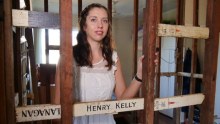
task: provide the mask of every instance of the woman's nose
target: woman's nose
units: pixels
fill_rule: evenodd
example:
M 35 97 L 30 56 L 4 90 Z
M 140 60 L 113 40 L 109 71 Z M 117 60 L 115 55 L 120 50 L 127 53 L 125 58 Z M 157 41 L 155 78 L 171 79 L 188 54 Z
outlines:
M 101 28 L 103 27 L 103 25 L 102 21 L 98 21 L 98 27 Z

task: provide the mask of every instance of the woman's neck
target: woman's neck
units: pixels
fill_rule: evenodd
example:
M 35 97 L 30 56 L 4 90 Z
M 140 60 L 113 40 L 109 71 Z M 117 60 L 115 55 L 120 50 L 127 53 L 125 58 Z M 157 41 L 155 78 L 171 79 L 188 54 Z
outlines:
M 92 63 L 95 63 L 101 60 L 102 58 L 103 60 L 102 53 L 101 44 L 98 42 L 93 42 L 91 43 L 90 41 L 91 53 L 92 59 Z

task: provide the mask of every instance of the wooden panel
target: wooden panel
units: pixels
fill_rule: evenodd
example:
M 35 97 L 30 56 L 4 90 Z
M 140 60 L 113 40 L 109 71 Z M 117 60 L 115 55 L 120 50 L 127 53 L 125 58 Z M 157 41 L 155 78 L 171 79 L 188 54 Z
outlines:
M 12 20 L 13 26 L 25 27 L 29 27 L 46 28 L 59 28 L 59 16 L 60 15 L 51 13 L 43 12 L 30 11 L 24 10 L 19 10 L 13 9 L 12 12 Z
M 144 109 L 144 98 L 138 98 L 136 99 L 123 100 L 113 101 L 102 101 L 98 102 L 82 103 L 77 103 L 73 105 L 73 115 L 74 117 L 81 116 L 99 114 L 115 114 L 119 112 L 124 112 L 129 111 L 140 110 Z M 16 118 L 17 122 L 33 121 L 37 120 L 58 119 L 62 116 L 59 115 L 61 114 L 60 105 L 56 105 L 44 104 L 42 105 L 31 105 L 24 107 L 17 107 L 16 109 L 16 113 L 17 117 Z M 204 95 L 202 94 L 191 94 L 193 95 L 188 95 L 178 96 L 166 98 L 156 98 L 154 101 L 154 108 L 153 106 L 154 111 L 162 110 L 167 109 L 181 107 L 185 106 L 201 104 L 202 103 L 204 99 Z
M 192 38 L 203 39 L 207 39 L 209 36 L 209 29 L 204 27 L 199 27 L 187 26 L 173 25 L 163 24 L 159 24 L 158 27 L 158 36 L 164 36 L 179 37 Z

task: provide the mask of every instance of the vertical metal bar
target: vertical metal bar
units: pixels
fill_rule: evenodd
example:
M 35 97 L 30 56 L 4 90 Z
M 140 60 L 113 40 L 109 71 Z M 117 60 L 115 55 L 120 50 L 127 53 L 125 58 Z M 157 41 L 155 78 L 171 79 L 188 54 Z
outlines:
M 218 0 L 209 0 L 207 3 L 207 9 L 206 24 L 209 28 L 210 34 L 209 32 L 209 37 L 205 42 L 205 55 L 204 64 L 203 83 L 202 81 L 203 87 L 203 92 L 205 96 L 205 98 L 202 104 L 201 108 L 200 123 L 203 124 L 212 124 L 214 121 L 214 110 L 215 98 L 216 84 L 216 80 L 218 56 L 219 39 L 220 25 L 219 21 L 220 19 L 220 9 L 219 4 L 220 6 L 220 1 Z
M 61 120 L 62 124 L 72 124 L 73 112 L 72 114 L 73 110 L 72 103 L 73 105 L 73 100 L 72 98 L 73 94 L 72 90 L 74 89 L 73 86 L 73 65 L 72 44 L 72 0 L 60 0 L 60 45 L 61 43 L 60 50 L 60 72 L 61 92 Z
M 12 18 L 11 20 L 12 14 L 12 0 L 6 0 L 3 2 L 4 8 L 4 32 L 5 48 L 5 72 L 6 90 L 6 98 L 7 120 L 7 124 L 15 124 L 15 113 L 14 94 L 15 96 L 14 89 L 14 56 L 13 43 L 12 26 Z
M 146 4 L 146 8 L 144 16 L 144 21 L 143 40 L 143 52 L 145 57 L 143 61 L 143 85 L 144 99 L 145 103 L 144 108 L 144 124 L 153 124 L 154 122 L 154 97 L 155 79 L 155 64 L 154 62 L 155 58 L 156 46 L 156 42 L 155 42 L 157 38 L 156 32 L 158 23 L 157 12 L 160 4 L 157 4 L 161 1 L 160 0 L 156 0 L 152 1 L 151 0 L 147 0 Z
M 183 44 L 184 38 L 176 38 L 176 42 L 177 46 L 176 51 L 176 72 L 182 72 L 183 70 Z M 177 7 L 176 14 L 177 12 L 176 19 L 176 24 L 179 25 L 184 25 L 184 19 L 185 17 L 184 18 L 185 13 L 184 15 L 185 9 L 184 10 L 185 6 L 185 0 L 177 0 Z M 181 95 L 182 93 L 183 84 L 182 79 L 184 79 L 180 76 L 176 76 L 175 83 L 175 96 Z M 180 124 L 180 109 L 182 108 L 175 108 L 174 111 L 174 123 L 176 124 Z

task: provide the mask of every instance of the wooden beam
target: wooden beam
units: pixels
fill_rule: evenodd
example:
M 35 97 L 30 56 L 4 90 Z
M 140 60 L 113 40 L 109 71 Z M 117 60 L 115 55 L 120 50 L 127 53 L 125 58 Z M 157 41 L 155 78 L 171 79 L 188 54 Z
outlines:
M 0 21 L 0 42 L 1 40 L 0 45 L 0 69 L 1 67 L 0 72 L 0 98 L 1 98 L 0 103 L 0 112 L 1 110 L 0 123 L 2 124 L 6 124 L 7 122 L 7 118 L 6 118 L 7 113 L 6 106 L 6 88 L 5 73 L 5 47 L 4 49 L 5 44 L 4 35 L 3 23 L 4 22 Z M 1 2 L 0 4 L 2 4 Z
M 219 4 L 220 6 L 220 1 L 218 0 L 209 0 L 207 3 L 207 11 L 206 22 L 207 28 L 208 26 L 210 30 L 210 34 L 209 39 L 208 38 L 205 42 L 205 50 L 204 69 L 203 73 L 204 75 L 202 85 L 203 83 L 203 91 L 202 91 L 206 97 L 203 104 L 202 105 L 200 115 L 200 123 L 203 124 L 210 124 L 214 123 L 214 111 L 216 88 L 216 80 L 217 72 L 218 56 L 219 42 L 220 22 L 219 24 L 220 16 L 220 9 Z
M 79 20 L 81 12 L 82 12 L 82 0 L 78 0 L 78 20 Z
M 176 46 L 177 46 L 176 50 L 177 52 L 176 57 L 177 55 L 176 60 L 176 72 L 182 72 L 183 70 L 183 48 L 184 38 L 176 38 Z M 185 11 L 185 0 L 177 0 L 176 4 L 177 8 L 176 17 L 176 24 L 179 25 L 184 25 Z M 175 82 L 177 82 L 179 83 L 175 83 L 175 87 L 174 92 L 175 96 L 181 95 L 182 94 L 183 84 L 182 80 L 183 78 L 179 76 L 175 78 Z M 175 110 L 174 108 L 174 123 L 176 124 L 180 124 L 180 108 L 176 108 Z
M 112 25 L 112 0 L 108 0 L 108 5 L 109 15 L 109 19 Z
M 186 26 L 174 25 L 162 24 L 158 24 L 158 32 L 157 30 L 158 36 L 162 36 L 179 37 L 192 38 L 203 39 L 207 39 L 209 36 L 209 29 L 204 27 L 200 27 Z
M 198 56 L 197 51 L 198 39 L 193 39 L 192 48 L 191 64 L 191 74 L 196 73 L 198 65 L 197 67 L 197 58 Z M 198 0 L 194 0 L 192 1 L 193 5 L 193 26 L 199 26 L 198 23 L 198 14 L 199 10 L 198 5 L 199 7 L 199 2 Z M 189 94 L 191 94 L 195 93 L 196 85 L 196 79 L 191 76 L 190 81 L 190 89 Z M 194 106 L 189 106 L 188 117 L 189 123 L 193 123 L 194 113 Z
M 132 36 L 133 42 L 133 72 L 132 77 L 133 77 L 135 76 L 137 72 L 136 73 L 137 67 L 137 56 L 138 40 L 138 10 L 139 0 L 134 0 L 134 7 L 133 14 L 134 12 L 133 16 L 134 14 L 133 19 L 133 38 Z
M 138 98 L 134 99 L 123 100 L 111 101 L 105 101 L 82 103 L 77 103 L 73 105 L 73 116 L 75 117 L 88 115 L 103 114 L 115 114 L 119 112 L 124 112 L 129 111 L 140 110 L 144 109 L 144 98 Z M 31 105 L 24 107 L 17 107 L 16 110 L 16 118 L 17 122 L 35 121 L 38 120 L 58 119 L 62 116 L 60 116 L 61 112 L 60 105 L 42 104 L 44 105 Z M 204 99 L 204 95 L 202 94 L 191 94 L 193 95 L 173 96 L 175 97 L 163 98 L 157 98 L 154 100 L 154 104 L 153 111 L 157 111 L 161 110 L 174 108 L 193 105 L 201 104 L 202 103 Z
M 20 10 L 13 9 L 12 12 L 12 22 L 13 26 L 23 27 L 27 27 L 44 28 L 59 28 L 59 15 L 57 14 L 45 12 L 38 12 L 34 11 Z
M 154 99 L 155 79 L 156 74 L 155 73 L 155 69 L 156 67 L 154 61 L 156 58 L 155 54 L 156 52 L 156 44 L 155 42 L 157 38 L 157 33 L 156 35 L 157 30 L 157 26 L 159 21 L 157 14 L 159 8 L 161 8 L 161 0 L 154 1 L 150 0 L 147 0 L 146 3 L 146 8 L 144 11 L 144 15 L 143 34 L 143 53 L 145 57 L 143 60 L 143 75 L 142 73 L 143 81 L 142 90 L 144 95 L 143 95 L 145 99 L 145 105 L 144 113 L 143 117 L 144 117 L 143 123 L 146 124 L 153 124 L 154 122 L 154 113 L 153 109 L 154 105 L 153 101 Z
M 4 36 L 4 40 L 5 42 L 4 47 L 5 53 L 4 51 L 5 62 L 4 60 L 5 66 L 5 75 L 6 99 L 6 105 L 7 115 L 6 113 L 7 119 L 7 124 L 15 124 L 15 110 L 14 95 L 15 95 L 14 88 L 14 56 L 13 43 L 12 26 L 12 18 L 11 20 L 12 14 L 12 0 L 7 0 L 3 2 L 4 8 L 4 33 L 3 31 Z
M 60 48 L 60 83 L 61 81 L 60 87 L 61 95 L 60 93 L 61 107 L 61 123 L 64 124 L 72 124 L 73 119 L 72 116 L 73 115 L 72 110 L 73 107 L 72 107 L 74 92 L 71 90 L 75 89 L 73 88 L 74 84 L 73 79 L 73 63 L 72 44 L 72 0 L 59 0 L 60 2 Z
M 32 83 L 32 89 L 31 93 L 34 93 L 34 98 L 33 102 L 34 104 L 38 104 L 39 102 L 38 86 L 38 82 L 36 72 L 37 74 L 35 57 L 34 42 L 32 34 L 33 34 L 33 33 L 31 28 L 26 28 L 25 31 L 25 36 L 27 40 L 28 44 L 28 53 L 30 54 L 28 54 L 30 58 L 30 67 L 31 71 Z
M 45 45 L 46 51 L 45 49 L 46 59 L 46 64 L 49 64 L 49 48 L 48 50 L 49 44 L 49 30 L 47 29 L 45 29 Z M 48 12 L 48 0 L 44 0 L 44 12 Z M 50 93 L 50 88 L 47 87 L 47 91 L 46 89 L 47 93 L 48 94 Z M 47 100 L 50 99 L 50 96 L 48 95 L 47 94 L 46 98 Z

